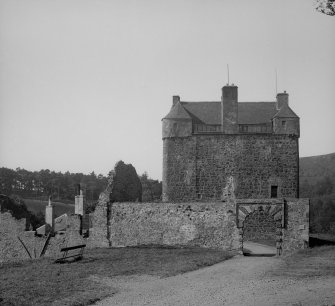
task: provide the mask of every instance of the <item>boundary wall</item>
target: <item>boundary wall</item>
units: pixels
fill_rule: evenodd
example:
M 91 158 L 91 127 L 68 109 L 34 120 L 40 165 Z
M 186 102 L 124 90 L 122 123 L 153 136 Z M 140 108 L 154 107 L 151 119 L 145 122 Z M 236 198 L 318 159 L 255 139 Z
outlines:
M 90 247 L 121 247 L 145 245 L 195 246 L 221 249 L 226 250 L 237 250 L 242 252 L 243 238 L 243 225 L 244 219 L 241 219 L 238 210 L 240 204 L 249 206 L 249 213 L 261 207 L 271 209 L 274 220 L 278 226 L 278 242 L 283 253 L 307 247 L 309 239 L 309 199 L 241 199 L 236 200 L 228 190 L 229 197 L 223 202 L 162 203 L 109 203 L 109 197 L 105 195 L 101 198 L 93 216 L 93 226 L 90 230 L 90 235 L 87 242 Z
M 89 248 L 102 247 L 121 247 L 147 245 L 194 246 L 227 250 L 234 250 L 242 252 L 244 220 L 248 215 L 257 209 L 265 210 L 270 213 L 276 223 L 278 240 L 282 255 L 294 250 L 307 247 L 309 239 L 309 199 L 284 198 L 280 199 L 234 199 L 233 184 L 228 184 L 225 190 L 226 200 L 219 202 L 163 203 L 111 203 L 109 199 L 110 193 L 110 188 L 101 194 L 95 211 L 92 215 L 92 226 L 89 230 L 89 237 L 84 239 L 81 233 L 82 216 L 77 215 L 68 216 L 66 231 L 58 232 L 47 241 L 47 236 L 37 236 L 33 231 L 25 231 L 25 220 L 17 220 L 8 212 L 0 213 L 0 262 L 12 261 L 32 258 L 39 258 L 45 245 L 47 245 L 45 256 L 56 257 L 60 256 L 60 248 L 85 243 Z

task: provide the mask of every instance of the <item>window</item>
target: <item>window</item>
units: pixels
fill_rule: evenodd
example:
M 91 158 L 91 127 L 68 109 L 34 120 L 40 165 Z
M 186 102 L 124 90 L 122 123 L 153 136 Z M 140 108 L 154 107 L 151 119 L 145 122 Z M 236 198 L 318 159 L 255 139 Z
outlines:
M 282 121 L 282 128 L 284 128 L 285 130 L 286 126 L 286 121 Z
M 272 185 L 271 188 L 271 198 L 277 198 L 278 194 L 278 186 L 276 186 Z

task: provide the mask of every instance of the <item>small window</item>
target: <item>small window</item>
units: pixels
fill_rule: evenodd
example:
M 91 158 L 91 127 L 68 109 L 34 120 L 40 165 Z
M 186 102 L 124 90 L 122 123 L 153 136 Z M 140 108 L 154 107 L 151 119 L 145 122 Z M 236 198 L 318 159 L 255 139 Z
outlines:
M 271 198 L 277 198 L 278 194 L 278 186 L 273 186 L 272 184 L 271 189 Z
M 282 121 L 282 127 L 285 128 L 286 128 L 286 121 Z

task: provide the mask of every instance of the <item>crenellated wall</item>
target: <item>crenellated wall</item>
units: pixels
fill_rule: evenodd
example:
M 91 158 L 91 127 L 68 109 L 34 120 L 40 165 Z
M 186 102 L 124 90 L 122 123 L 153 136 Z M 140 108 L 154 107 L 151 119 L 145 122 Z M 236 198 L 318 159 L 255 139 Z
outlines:
M 271 185 L 278 186 L 278 197 L 298 197 L 298 164 L 299 154 L 297 137 L 285 135 L 233 135 L 222 134 L 218 135 L 195 135 L 184 138 L 163 138 L 163 200 L 167 202 L 182 202 L 199 200 L 204 201 L 219 200 L 228 178 L 233 176 L 235 185 L 235 194 L 237 198 L 248 198 L 252 199 L 263 198 L 269 198 L 271 194 Z

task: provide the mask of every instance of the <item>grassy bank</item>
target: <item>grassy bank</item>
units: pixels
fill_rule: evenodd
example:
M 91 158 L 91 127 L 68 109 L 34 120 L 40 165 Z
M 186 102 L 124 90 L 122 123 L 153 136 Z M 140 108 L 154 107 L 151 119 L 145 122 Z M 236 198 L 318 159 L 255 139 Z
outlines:
M 88 250 L 81 261 L 63 264 L 54 264 L 52 259 L 43 259 L 27 261 L 14 264 L 0 264 L 0 305 L 51 305 L 88 305 L 105 297 L 113 295 L 117 291 L 103 279 L 126 275 L 145 274 L 161 277 L 167 277 L 194 270 L 220 262 L 230 258 L 233 254 L 216 250 L 193 248 L 146 248 L 99 249 Z
M 284 277 L 304 278 L 308 277 L 329 276 L 335 276 L 335 246 L 323 246 L 301 250 L 289 256 L 283 257 L 283 263 L 276 268 L 272 272 L 273 275 Z

